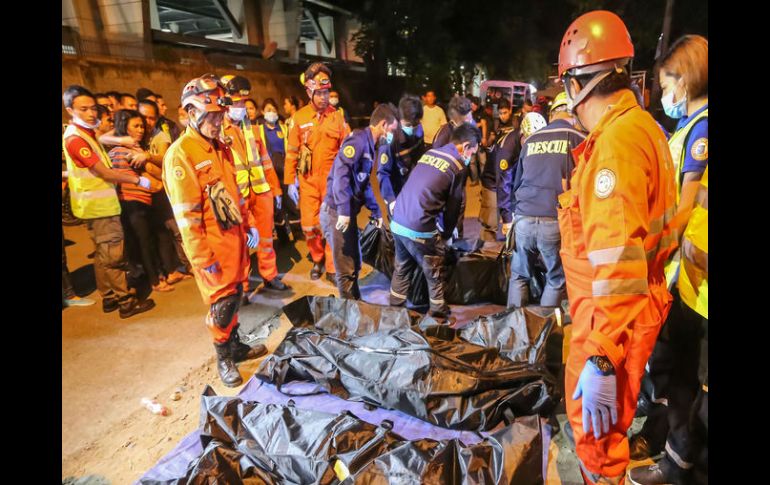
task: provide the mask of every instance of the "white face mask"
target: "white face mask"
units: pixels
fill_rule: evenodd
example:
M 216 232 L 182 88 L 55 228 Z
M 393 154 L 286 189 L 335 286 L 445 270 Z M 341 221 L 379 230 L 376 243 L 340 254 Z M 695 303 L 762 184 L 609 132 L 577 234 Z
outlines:
M 228 111 L 228 116 L 234 121 L 239 121 L 243 120 L 247 112 L 245 107 L 240 108 L 230 107 Z
M 337 98 L 331 98 L 330 97 L 329 102 L 331 105 L 336 107 L 339 103 L 339 99 Z
M 270 123 L 274 123 L 277 122 L 278 118 L 278 114 L 275 112 L 265 112 L 264 115 L 265 120 Z
M 73 117 L 73 122 L 79 126 L 89 129 L 94 130 L 100 126 L 100 121 L 98 118 L 96 121 L 93 125 L 89 124 L 86 122 L 77 117 Z

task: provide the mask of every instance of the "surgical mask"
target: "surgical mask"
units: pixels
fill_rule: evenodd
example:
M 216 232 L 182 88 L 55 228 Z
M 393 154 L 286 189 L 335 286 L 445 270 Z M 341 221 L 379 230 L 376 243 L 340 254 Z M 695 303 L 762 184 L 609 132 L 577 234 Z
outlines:
M 339 103 L 339 99 L 337 98 L 331 98 L 330 97 L 329 102 L 331 105 L 336 107 Z
M 240 108 L 230 107 L 228 111 L 228 114 L 231 119 L 235 121 L 239 121 L 243 120 L 247 112 L 245 107 Z
M 682 118 L 685 114 L 686 110 L 686 104 L 687 98 L 685 94 L 680 101 L 676 103 L 673 102 L 674 92 L 673 88 L 670 92 L 662 97 L 661 101 L 665 114 L 671 118 L 676 119 Z
M 275 112 L 265 112 L 264 115 L 265 120 L 270 123 L 273 123 L 277 122 L 278 118 L 278 114 Z
M 463 159 L 465 166 L 469 166 L 472 158 L 472 154 L 471 156 L 465 157 L 463 157 Z
M 77 117 L 73 117 L 73 122 L 81 127 L 89 129 L 94 130 L 100 126 L 100 121 L 98 118 L 96 121 L 93 125 L 89 124 L 86 122 Z
M 401 127 L 403 132 L 408 136 L 412 136 L 414 132 L 414 127 L 410 126 L 406 126 L 402 125 Z
M 391 144 L 394 136 L 392 132 L 390 132 L 385 135 L 385 141 L 387 144 Z

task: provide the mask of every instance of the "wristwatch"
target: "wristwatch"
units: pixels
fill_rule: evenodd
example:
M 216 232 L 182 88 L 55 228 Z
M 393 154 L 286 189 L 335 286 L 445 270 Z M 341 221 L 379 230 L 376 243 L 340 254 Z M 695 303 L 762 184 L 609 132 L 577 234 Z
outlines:
M 587 360 L 591 362 L 601 371 L 602 375 L 606 376 L 615 374 L 615 369 L 613 365 L 610 360 L 603 356 L 597 356 L 592 356 Z

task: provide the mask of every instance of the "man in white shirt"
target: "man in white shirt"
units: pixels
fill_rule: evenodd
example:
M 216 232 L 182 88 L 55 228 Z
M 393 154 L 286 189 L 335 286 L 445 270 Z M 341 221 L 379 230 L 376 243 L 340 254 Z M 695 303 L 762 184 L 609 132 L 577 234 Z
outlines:
M 435 104 L 436 100 L 435 92 L 429 89 L 423 97 L 424 102 L 422 123 L 424 131 L 424 142 L 429 149 L 432 144 L 436 134 L 441 126 L 447 122 L 447 118 L 443 109 Z

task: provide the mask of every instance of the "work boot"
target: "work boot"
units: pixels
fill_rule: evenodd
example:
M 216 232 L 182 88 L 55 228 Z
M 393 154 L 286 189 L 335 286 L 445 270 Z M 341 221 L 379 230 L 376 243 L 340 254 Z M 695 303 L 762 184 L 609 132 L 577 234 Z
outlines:
M 249 298 L 249 294 L 248 290 L 245 290 L 243 296 L 241 297 L 241 301 L 240 305 L 241 307 L 246 306 L 251 304 L 251 302 Z
M 230 346 L 230 352 L 233 359 L 236 363 L 261 357 L 267 353 L 267 349 L 263 344 L 259 344 L 252 348 L 252 347 L 246 344 L 241 341 L 238 333 L 239 323 L 236 324 L 231 333 L 228 342 Z
M 120 305 L 116 298 L 107 298 L 102 300 L 102 307 L 104 313 L 110 313 L 118 309 Z
M 279 291 L 287 291 L 291 289 L 291 287 L 285 284 L 277 277 L 272 280 L 265 282 L 264 287 L 265 289 Z
M 327 271 L 326 276 L 327 281 L 328 281 L 334 285 L 336 285 L 336 273 L 328 273 Z
M 640 434 L 630 437 L 629 443 L 630 459 L 636 461 L 646 460 L 653 455 L 649 441 L 645 437 Z
M 631 469 L 628 473 L 629 483 L 633 485 L 677 485 L 685 483 L 684 471 L 679 469 L 665 458 L 652 465 L 645 465 Z
M 155 302 L 151 299 L 140 301 L 132 297 L 128 302 L 121 304 L 119 310 L 120 318 L 123 319 L 128 318 L 132 316 L 149 310 L 155 307 Z
M 310 276 L 311 280 L 318 280 L 324 272 L 324 268 L 323 261 L 316 263 L 314 263 L 310 273 Z
M 226 387 L 236 387 L 241 384 L 242 384 L 243 380 L 232 358 L 230 347 L 231 345 L 229 340 L 228 342 L 214 344 L 217 356 L 217 369 L 221 380 Z

